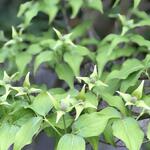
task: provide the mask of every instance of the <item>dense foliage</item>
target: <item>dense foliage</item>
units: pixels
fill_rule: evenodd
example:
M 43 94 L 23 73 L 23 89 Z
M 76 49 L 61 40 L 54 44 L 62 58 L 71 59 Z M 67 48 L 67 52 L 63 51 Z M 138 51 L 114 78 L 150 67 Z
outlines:
M 1 69 L 0 92 L 0 150 L 6 150 L 13 144 L 13 150 L 20 150 L 26 145 L 30 144 L 33 138 L 43 131 L 49 136 L 56 137 L 56 150 L 85 150 L 87 144 L 90 144 L 94 150 L 98 150 L 99 141 L 102 141 L 115 147 L 119 146 L 118 141 L 130 150 L 140 150 L 142 143 L 150 141 L 150 123 L 145 132 L 139 124 L 141 120 L 146 119 L 150 117 L 150 103 L 149 88 L 148 84 L 150 79 L 150 42 L 145 35 L 142 34 L 137 30 L 150 25 L 150 17 L 146 12 L 138 9 L 141 0 L 133 0 L 127 12 L 121 13 L 119 8 L 120 6 L 120 0 L 112 1 L 110 10 L 105 9 L 102 0 L 40 0 L 38 1 L 31 1 L 21 4 L 18 15 L 21 19 L 21 23 L 16 27 L 12 26 L 12 38 L 6 37 L 2 31 L 0 33 L 0 57 Z M 115 30 L 110 34 L 108 34 L 104 37 L 99 36 L 94 30 L 90 14 L 92 12 L 110 17 L 115 23 Z M 61 86 L 57 86 L 49 89 L 44 86 L 36 85 L 32 80 L 42 66 L 44 66 L 56 73 L 58 77 L 57 81 L 63 80 Z M 40 25 L 36 18 L 40 18 L 44 25 L 36 30 L 36 26 Z M 43 17 L 48 17 L 48 22 L 43 22 Z M 63 22 L 58 19 L 62 14 Z

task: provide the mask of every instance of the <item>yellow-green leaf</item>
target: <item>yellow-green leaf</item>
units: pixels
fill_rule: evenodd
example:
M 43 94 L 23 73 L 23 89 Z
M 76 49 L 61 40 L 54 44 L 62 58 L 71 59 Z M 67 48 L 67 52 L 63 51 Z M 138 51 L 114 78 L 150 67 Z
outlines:
M 70 5 L 72 8 L 72 14 L 71 18 L 75 18 L 81 7 L 83 3 L 83 0 L 70 0 L 68 1 Z
M 110 107 L 108 107 L 99 112 L 89 113 L 91 114 L 85 114 L 80 116 L 77 121 L 75 121 L 72 127 L 73 129 L 73 133 L 74 133 L 81 136 L 86 137 L 99 136 L 104 130 L 106 126 L 109 119 L 114 118 L 119 118 L 121 117 L 119 112 L 116 110 Z
M 128 149 L 131 150 L 140 150 L 141 145 L 143 141 L 144 135 L 144 134 L 140 128 L 137 121 L 135 119 L 128 117 L 130 118 L 128 118 L 117 120 L 114 122 L 112 128 L 113 128 L 113 132 L 114 136 L 115 136 L 123 141 Z
M 0 130 L 0 150 L 8 150 L 8 149 L 14 142 L 15 136 L 19 128 L 20 127 L 14 126 L 16 125 L 11 125 L 7 123 L 5 123 L 1 125 Z
M 44 116 L 52 109 L 53 105 L 47 93 L 45 92 L 40 93 L 37 97 L 36 96 L 33 102 L 29 107 L 30 108 L 40 115 Z
M 77 135 L 70 134 L 66 134 L 62 137 L 61 137 L 60 141 L 59 139 L 57 150 L 85 150 L 85 142 L 83 138 Z
M 65 80 L 68 84 L 70 87 L 71 88 L 73 88 L 74 76 L 73 72 L 70 67 L 66 64 L 64 63 L 59 63 L 61 64 L 57 64 L 55 69 L 57 74 L 59 78 L 60 79 Z
M 73 71 L 75 75 L 75 76 L 79 76 L 80 70 L 80 66 L 83 59 L 83 57 L 75 53 L 65 53 L 64 56 L 64 60 L 66 61 Z
M 33 136 L 37 133 L 38 133 L 38 129 L 39 130 L 41 125 L 42 119 L 41 117 L 36 117 L 32 118 L 27 122 L 23 125 L 17 133 L 15 139 L 14 146 L 14 150 L 20 150 L 26 145 L 30 144 L 32 141 Z

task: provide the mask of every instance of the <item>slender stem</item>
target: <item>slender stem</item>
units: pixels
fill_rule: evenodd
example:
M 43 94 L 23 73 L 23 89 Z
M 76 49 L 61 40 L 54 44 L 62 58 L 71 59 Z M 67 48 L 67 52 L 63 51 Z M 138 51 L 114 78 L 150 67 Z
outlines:
M 29 102 L 30 105 L 32 101 L 31 100 L 29 93 L 27 93 L 27 97 Z
M 107 145 L 111 145 L 110 144 L 102 140 L 99 140 L 99 142 Z M 116 147 L 126 147 L 123 145 L 117 145 L 116 143 Z
M 64 115 L 63 116 L 63 121 L 65 132 L 66 134 L 67 132 L 66 123 Z
M 140 117 L 144 114 L 144 108 L 141 113 L 137 116 L 136 120 L 138 121 Z
M 50 125 L 56 132 L 59 136 L 63 136 L 62 135 L 55 127 L 54 125 L 53 127 L 53 123 L 52 125 L 49 120 L 46 118 L 44 118 L 44 121 Z

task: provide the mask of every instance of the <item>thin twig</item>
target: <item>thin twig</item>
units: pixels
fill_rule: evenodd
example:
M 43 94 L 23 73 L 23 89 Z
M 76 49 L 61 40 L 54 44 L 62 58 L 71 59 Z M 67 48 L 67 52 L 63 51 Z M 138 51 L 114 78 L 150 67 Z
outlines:
M 67 132 L 66 123 L 64 115 L 63 116 L 63 121 L 65 132 L 66 134 Z
M 50 121 L 46 118 L 44 118 L 44 121 L 50 125 L 56 132 L 58 135 L 62 136 L 62 134 L 56 129 L 54 125 L 50 123 Z
M 110 143 L 108 143 L 102 140 L 99 140 L 99 142 L 105 144 L 110 145 Z M 117 145 L 116 143 L 116 147 L 126 147 L 123 145 Z
M 29 93 L 26 94 L 29 104 L 31 104 L 32 103 Z

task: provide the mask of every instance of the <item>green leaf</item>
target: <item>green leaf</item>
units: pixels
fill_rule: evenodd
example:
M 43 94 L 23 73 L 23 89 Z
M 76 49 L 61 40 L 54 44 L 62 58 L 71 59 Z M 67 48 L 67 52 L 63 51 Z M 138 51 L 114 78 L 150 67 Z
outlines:
M 134 73 L 132 73 L 132 74 L 127 77 L 129 78 L 127 78 L 121 82 L 121 84 L 120 91 L 125 92 L 131 87 L 133 87 L 137 82 L 142 72 L 143 71 L 138 71 Z
M 61 111 L 57 111 L 56 123 L 60 122 L 59 121 L 63 116 L 64 114 L 65 116 L 65 112 L 60 110 Z
M 58 10 L 59 10 L 57 5 L 59 1 L 60 0 L 51 1 L 53 0 L 44 0 L 46 1 L 41 1 L 40 4 L 40 11 L 44 12 L 45 13 L 49 16 L 49 23 L 51 23 L 57 14 Z M 52 9 L 49 9 L 50 8 Z
M 117 91 L 117 92 L 124 100 L 124 101 L 128 103 L 129 102 L 131 102 L 132 98 L 133 97 L 129 94 L 124 93 Z
M 101 88 L 96 89 L 97 93 L 101 94 L 102 93 L 104 92 L 102 91 L 109 93 L 111 95 L 113 95 L 116 91 L 116 89 L 117 91 L 120 86 L 120 82 L 119 79 L 114 79 L 116 80 L 111 80 L 107 82 L 108 87 L 105 88 L 105 87 L 102 89 L 103 88 L 99 89 Z M 103 74 L 104 77 L 107 75 Z
M 97 136 L 95 137 L 91 137 L 86 139 L 90 144 L 92 146 L 93 150 L 98 150 L 99 146 L 99 137 Z
M 150 106 L 149 95 L 145 95 L 145 97 L 144 95 L 142 99 L 145 103 L 146 104 L 149 106 Z
M 129 41 L 129 38 L 125 36 L 118 35 L 114 34 L 110 34 L 107 36 L 101 41 L 99 46 L 101 46 L 99 47 L 106 45 L 104 44 L 109 44 L 107 45 L 108 47 L 108 51 L 107 49 L 108 53 L 107 51 L 107 56 L 111 56 L 109 55 L 112 54 L 112 53 L 115 48 L 119 48 L 117 46 L 122 43 L 125 43 Z
M 76 115 L 75 119 L 76 121 L 82 112 L 84 108 L 84 106 L 79 104 L 80 105 L 76 105 L 75 107 L 76 113 Z
M 29 46 L 27 50 L 28 53 L 34 55 L 40 53 L 42 51 L 42 47 L 38 44 L 33 44 L 29 45 Z
M 79 76 L 80 70 L 80 66 L 82 62 L 83 58 L 83 57 L 75 53 L 65 53 L 64 55 L 64 59 L 72 69 L 75 75 L 75 76 Z
M 34 73 L 42 63 L 52 61 L 54 57 L 53 54 L 53 52 L 49 51 L 45 51 L 41 53 L 35 58 L 34 69 Z
M 137 121 L 132 118 L 129 117 L 127 118 L 121 120 L 121 119 L 114 122 L 112 128 L 113 128 L 113 132 L 114 136 L 115 136 L 123 141 L 128 149 L 131 150 L 140 150 L 141 145 L 144 137 L 144 134 L 140 128 Z
M 58 115 L 54 114 L 50 114 L 52 115 L 49 115 L 47 119 L 56 127 L 61 129 L 65 129 L 64 125 L 63 118 L 59 118 L 61 119 L 57 122 L 59 123 L 56 123 L 56 116 Z M 68 128 L 71 124 L 73 121 L 73 117 L 68 114 L 65 114 L 64 116 L 66 128 Z
M 7 102 L 7 98 L 11 91 L 10 90 L 6 90 L 5 94 L 1 96 L 0 97 L 0 105 L 11 105 Z
M 66 91 L 62 88 L 52 88 L 48 90 L 52 95 L 60 94 L 64 94 L 65 92 Z
M 108 93 L 102 93 L 102 97 L 104 100 L 105 101 L 111 106 L 116 107 L 119 111 L 120 109 L 120 113 L 121 111 L 125 116 L 127 114 L 127 110 L 123 101 L 119 96 L 115 96 L 111 95 Z
M 101 0 L 88 0 L 87 3 L 88 3 L 88 7 L 90 7 L 99 11 L 102 13 L 103 13 L 103 5 Z
M 12 26 L 12 38 L 14 39 L 18 37 L 18 34 L 15 28 Z
M 136 59 L 130 59 L 126 61 L 125 61 L 122 66 L 120 70 L 115 70 L 111 72 L 108 76 L 106 80 L 109 81 L 107 80 L 118 79 L 126 79 L 130 74 L 135 72 L 144 68 L 144 67 L 140 61 Z
M 70 134 L 66 134 L 62 137 L 61 138 L 58 143 L 57 150 L 85 150 L 85 142 L 83 138 L 77 135 Z
M 73 40 L 80 37 L 84 35 L 89 28 L 91 27 L 92 23 L 92 22 L 88 20 L 83 20 L 85 21 L 81 23 L 74 28 L 72 30 L 72 34 L 71 39 Z
M 136 99 L 141 99 L 142 97 L 144 84 L 144 80 L 143 80 L 137 89 L 133 91 L 132 95 L 136 97 L 138 98 Z
M 115 146 L 114 135 L 113 137 L 112 126 L 112 122 L 115 120 L 110 120 L 112 121 L 109 121 L 105 129 L 103 135 L 104 133 L 104 137 L 107 143 L 109 143 L 114 146 Z
M 4 52 L 7 52 L 2 49 L 4 48 L 1 49 L 0 58 L 0 63 L 3 63 L 7 57 L 7 54 Z M 2 70 L 2 72 L 3 72 L 3 71 Z
M 71 18 L 75 18 L 81 7 L 83 3 L 83 0 L 70 0 L 68 1 L 70 5 L 72 8 L 72 13 Z
M 5 36 L 3 31 L 1 29 L 0 31 L 0 42 L 6 42 L 7 40 L 7 38 Z
M 15 120 L 14 124 L 15 124 L 20 127 L 22 126 L 27 122 L 33 117 L 34 117 L 35 114 L 31 111 L 32 110 L 22 108 L 25 107 L 29 104 L 25 103 L 23 104 L 21 101 L 20 103 L 16 103 L 15 108 L 11 114 Z
M 145 17 L 148 17 L 146 16 L 142 19 L 145 19 L 138 22 L 139 23 L 134 24 L 134 27 L 136 27 L 149 26 L 150 24 L 150 19 Z
M 111 55 L 113 51 L 117 46 L 118 44 L 122 43 L 126 42 L 124 43 L 128 42 L 129 39 L 127 37 L 123 36 L 119 36 L 121 35 L 117 36 L 113 39 L 112 38 L 111 43 L 108 50 L 108 55 Z
M 51 93 L 47 92 L 48 95 L 51 102 L 56 110 L 60 109 L 59 108 L 59 102 L 57 100 Z
M 148 54 L 147 56 L 146 54 L 145 60 L 144 58 L 143 63 L 146 69 L 148 69 L 150 66 L 150 54 Z
M 111 107 L 107 107 L 102 110 L 96 113 L 99 113 L 97 114 L 108 116 L 108 117 L 113 119 L 116 118 L 121 118 L 121 116 L 120 112 L 118 112 L 115 108 Z
M 45 92 L 40 93 L 37 97 L 36 96 L 33 102 L 29 107 L 30 108 L 40 115 L 43 116 L 47 115 L 50 110 L 52 109 L 53 105 L 51 102 L 51 101 L 47 93 Z
M 26 145 L 30 144 L 34 135 L 37 133 L 40 128 L 42 120 L 42 118 L 40 117 L 35 117 L 31 119 L 23 125 L 17 133 L 15 139 L 14 146 L 14 150 L 20 150 Z
M 19 17 L 21 17 L 28 8 L 32 5 L 32 1 L 28 2 L 27 2 L 23 4 L 21 4 L 17 15 Z
M 150 41 L 145 39 L 143 36 L 136 34 L 131 34 L 130 36 L 132 37 L 129 37 L 131 41 L 139 45 L 140 46 L 144 46 L 148 48 L 149 50 L 150 45 Z
M 95 95 L 91 92 L 87 92 L 85 95 L 85 101 L 86 101 L 90 103 L 97 108 L 98 104 L 98 98 L 95 96 L 97 95 Z M 91 108 L 88 108 L 88 111 L 90 109 L 91 111 Z
M 139 5 L 141 1 L 142 0 L 134 0 L 134 9 L 136 9 Z
M 142 100 L 139 100 L 135 102 L 135 105 L 138 107 L 140 107 L 144 109 L 143 112 L 142 110 L 141 114 L 144 115 L 142 114 L 146 112 L 144 110 L 147 110 L 150 111 L 150 107 Z M 138 118 L 139 118 L 139 117 L 138 116 Z
M 114 109 L 110 107 L 109 107 L 107 108 L 106 108 L 99 112 L 89 113 L 91 114 L 85 114 L 80 116 L 77 121 L 75 121 L 72 127 L 73 131 L 73 133 L 74 133 L 81 136 L 86 137 L 99 136 L 104 130 L 106 126 L 109 119 L 114 118 L 119 118 L 121 117 L 119 112 Z
M 105 66 L 108 61 L 114 60 L 118 58 L 123 57 L 123 56 L 126 57 L 130 56 L 135 50 L 134 49 L 130 47 L 122 48 L 123 49 L 118 48 L 114 50 L 112 54 L 108 56 L 108 51 L 110 46 L 109 44 L 102 46 L 101 46 L 97 56 L 96 55 L 96 60 L 98 64 L 98 72 L 100 77 L 103 71 L 104 66 Z
M 71 88 L 73 88 L 74 76 L 73 71 L 71 69 L 68 65 L 64 63 L 59 63 L 61 64 L 57 64 L 55 70 L 59 78 L 60 79 L 65 80 L 68 84 L 70 87 Z
M 120 1 L 121 0 L 115 0 L 114 5 L 113 3 L 113 8 L 117 6 Z
M 39 3 L 33 3 L 35 4 L 31 4 L 28 9 L 24 14 L 24 23 L 25 27 L 29 25 L 32 19 L 38 14 L 39 8 L 40 7 Z
M 23 87 L 30 88 L 30 72 L 28 72 L 23 83 Z
M 84 56 L 85 56 L 89 54 L 89 51 L 86 47 L 78 45 L 74 45 L 76 46 L 70 47 L 70 49 L 71 51 L 77 53 L 79 54 L 77 55 Z
M 3 123 L 0 128 L 0 149 L 3 150 L 8 150 L 8 149 L 14 142 L 15 137 L 17 132 L 19 128 L 17 126 L 8 124 L 9 123 Z
M 53 28 L 53 29 L 60 40 L 61 40 L 63 36 L 62 35 L 60 31 L 55 28 Z
M 114 60 L 121 57 L 128 57 L 132 55 L 136 50 L 135 48 L 127 46 L 127 47 L 122 48 L 118 48 L 114 50 L 112 54 L 110 56 L 110 60 Z
M 17 55 L 16 60 L 16 62 L 20 75 L 23 75 L 24 72 L 26 67 L 28 66 L 26 65 L 30 63 L 32 59 L 32 55 L 25 52 L 21 52 L 23 53 L 19 53 L 19 55 Z
M 109 59 L 108 54 L 108 50 L 109 46 L 107 45 L 102 46 L 100 48 L 100 52 L 99 50 L 97 57 L 96 55 L 96 60 L 98 64 L 98 73 L 100 77 L 102 73 L 105 65 Z

